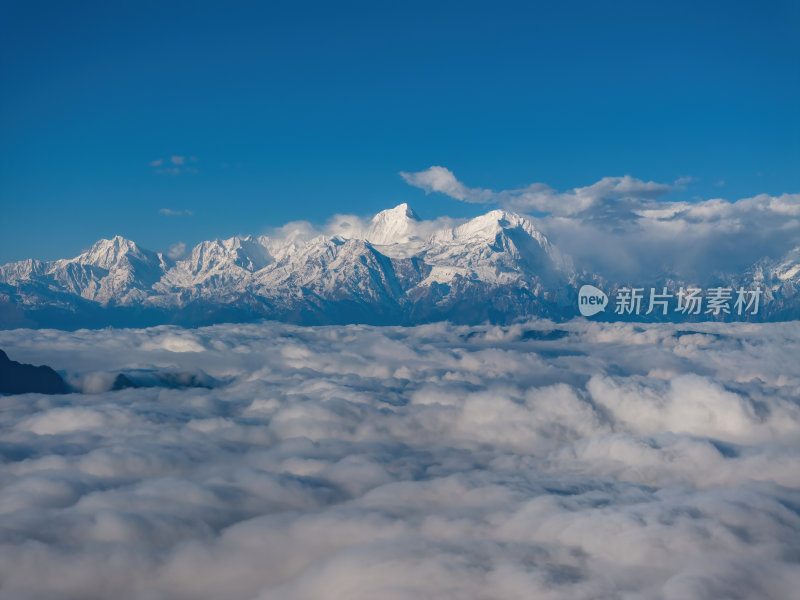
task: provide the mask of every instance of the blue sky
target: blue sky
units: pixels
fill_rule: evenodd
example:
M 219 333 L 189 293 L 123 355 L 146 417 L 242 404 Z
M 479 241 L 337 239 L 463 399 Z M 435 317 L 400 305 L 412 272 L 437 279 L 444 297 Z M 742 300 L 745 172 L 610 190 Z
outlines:
M 497 190 L 514 189 L 539 181 L 560 190 L 589 185 L 604 177 L 626 175 L 667 184 L 686 176 L 694 180 L 668 197 L 683 200 L 718 197 L 734 200 L 761 193 L 799 192 L 800 3 L 793 1 L 742 2 L 384 3 L 158 3 L 4 2 L 0 4 L 0 263 L 30 257 L 46 259 L 73 256 L 99 238 L 121 234 L 157 251 L 171 244 L 266 230 L 298 218 L 320 223 L 337 211 L 365 215 L 408 201 L 422 217 L 475 215 L 488 209 L 407 185 L 399 175 L 442 164 L 469 186 Z M 193 214 L 165 215 L 161 208 Z

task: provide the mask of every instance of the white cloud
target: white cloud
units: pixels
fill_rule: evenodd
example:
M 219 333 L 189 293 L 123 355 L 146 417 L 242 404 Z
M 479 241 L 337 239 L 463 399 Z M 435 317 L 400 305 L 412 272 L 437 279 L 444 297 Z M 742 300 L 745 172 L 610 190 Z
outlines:
M 653 200 L 665 195 L 671 190 L 671 186 L 654 182 L 646 182 L 627 175 L 621 177 L 606 177 L 589 186 L 576 188 L 567 192 L 559 193 L 543 184 L 533 184 L 524 189 L 501 192 L 497 195 L 497 201 L 506 206 L 515 210 L 543 212 L 555 215 L 574 215 L 591 211 L 603 213 L 610 211 L 617 213 L 629 211 L 631 207 L 643 201 Z
M 168 208 L 161 208 L 159 211 L 160 214 L 168 216 L 190 216 L 194 214 L 193 211 L 187 209 L 179 210 L 172 209 Z
M 170 259 L 174 260 L 178 260 L 182 258 L 186 255 L 186 244 L 183 242 L 178 242 L 170 246 L 166 254 Z
M 604 178 L 590 185 L 560 192 L 543 183 L 535 183 L 520 189 L 496 191 L 468 188 L 444 167 L 432 167 L 423 172 L 402 175 L 407 182 L 428 191 L 439 191 L 459 200 L 496 203 L 509 210 L 532 213 L 537 216 L 537 224 L 561 250 L 574 258 L 577 265 L 611 279 L 647 285 L 654 278 L 665 276 L 703 281 L 724 272 L 741 271 L 764 257 L 778 258 L 800 244 L 800 194 L 760 195 L 731 201 L 717 198 L 691 202 L 666 200 L 667 194 L 693 181 L 691 177 L 680 177 L 673 185 L 637 179 L 629 175 Z
M 762 195 L 731 202 L 720 198 L 694 202 L 641 202 L 625 219 L 621 216 L 611 219 L 591 217 L 564 218 L 547 216 L 539 220 L 539 224 L 552 240 L 575 259 L 576 263 L 612 278 L 621 278 L 645 283 L 664 274 L 703 282 L 719 273 L 742 271 L 764 257 L 779 258 L 800 244 L 800 193 L 777 196 Z
M 426 193 L 439 192 L 459 200 L 472 203 L 485 203 L 493 201 L 493 193 L 489 190 L 468 187 L 459 181 L 449 169 L 439 166 L 432 166 L 425 170 L 412 173 L 400 172 L 401 177 L 410 185 L 423 189 Z
M 479 188 L 470 188 L 460 182 L 449 169 L 438 166 L 433 166 L 425 170 L 414 173 L 400 172 L 401 177 L 410 185 L 424 189 L 426 193 L 439 192 L 458 200 L 476 203 L 496 203 L 513 210 L 543 212 L 559 215 L 572 215 L 583 212 L 611 201 L 635 201 L 656 199 L 671 191 L 671 186 L 654 182 L 646 182 L 627 175 L 620 177 L 607 177 L 589 186 L 574 189 L 568 192 L 560 193 L 542 183 L 534 183 L 524 188 L 497 192 Z
M 187 161 L 190 163 L 196 163 L 198 159 L 194 156 L 187 157 L 180 155 L 173 155 L 166 161 L 160 158 L 152 161 L 148 164 L 153 168 L 154 173 L 162 175 L 172 175 L 174 176 L 186 173 L 195 174 L 199 172 L 197 168 L 193 166 L 186 166 Z
M 410 328 L 340 327 L 303 328 L 280 324 L 223 325 L 189 330 L 169 326 L 138 330 L 0 331 L 0 345 L 14 360 L 54 366 L 87 391 L 62 397 L 6 396 L 0 416 L 0 595 L 11 597 L 157 597 L 298 599 L 305 598 L 589 598 L 622 596 L 685 599 L 792 597 L 800 581 L 794 558 L 800 551 L 800 476 L 800 410 L 798 406 L 800 323 L 667 325 L 603 324 L 580 320 L 558 325 L 567 335 L 547 343 L 525 335 L 530 329 L 549 331 L 556 326 L 544 320 L 504 327 L 461 327 L 440 323 Z M 133 377 L 169 373 L 202 373 L 215 387 L 110 389 L 120 371 Z

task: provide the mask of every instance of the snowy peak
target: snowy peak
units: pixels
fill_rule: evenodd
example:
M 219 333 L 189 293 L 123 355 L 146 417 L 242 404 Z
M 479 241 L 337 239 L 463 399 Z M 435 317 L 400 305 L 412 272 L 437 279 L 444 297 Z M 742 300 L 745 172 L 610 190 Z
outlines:
M 267 247 L 269 239 L 264 237 L 258 238 L 251 236 L 241 237 L 235 236 L 228 239 L 218 239 L 202 242 L 193 248 L 191 254 L 185 259 L 177 262 L 173 268 L 167 270 L 157 287 L 159 291 L 166 291 L 173 287 L 179 289 L 199 287 L 206 287 L 213 293 L 226 286 L 239 284 L 254 273 L 276 262 Z
M 160 261 L 155 253 L 140 248 L 136 243 L 118 235 L 110 239 L 102 239 L 97 242 L 88 250 L 71 261 L 76 263 L 95 266 L 110 270 L 121 265 L 126 260 L 134 259 L 144 263 L 159 264 Z
M 413 209 L 406 203 L 402 203 L 391 209 L 387 209 L 376 214 L 375 218 L 373 220 L 383 217 L 387 219 L 396 219 L 394 218 L 409 219 L 415 221 L 420 221 L 420 219 Z
M 530 219 L 516 213 L 500 210 L 493 210 L 456 227 L 437 231 L 430 239 L 425 255 L 426 262 L 435 268 L 426 281 L 441 283 L 449 282 L 458 276 L 494 284 L 509 284 L 513 282 L 535 286 L 547 285 L 552 288 L 562 288 L 574 274 L 571 261 L 554 248 L 543 234 L 536 229 Z
M 233 266 L 252 272 L 265 267 L 273 261 L 269 252 L 260 240 L 251 236 L 243 237 L 236 236 L 225 240 L 218 239 L 203 242 L 194 247 L 189 258 L 182 262 L 190 273 L 196 275 L 210 272 L 216 269 Z
M 443 241 L 466 242 L 471 241 L 492 240 L 499 234 L 510 230 L 519 229 L 542 244 L 549 244 L 543 234 L 536 229 L 530 219 L 516 213 L 500 210 L 493 210 L 485 214 L 474 218 L 460 226 L 440 232 L 439 239 Z
M 405 243 L 411 240 L 416 232 L 416 225 L 420 220 L 416 214 L 407 204 L 403 203 L 393 208 L 379 212 L 373 218 L 364 239 L 376 245 L 387 245 Z
M 775 268 L 775 274 L 780 281 L 800 281 L 800 246 L 793 249 L 781 258 Z
M 757 261 L 744 273 L 744 277 L 762 283 L 772 286 L 780 286 L 786 283 L 792 283 L 800 285 L 800 246 L 792 249 L 779 258 L 773 259 L 765 257 Z
M 530 219 L 518 214 L 502 210 L 494 210 L 474 218 L 459 226 L 440 230 L 434 233 L 429 242 L 431 246 L 438 247 L 458 245 L 463 246 L 481 246 L 488 244 L 507 245 L 509 237 L 518 240 L 529 240 L 550 253 L 552 249 L 551 244 L 543 234 L 535 228 Z
M 401 283 L 394 270 L 391 260 L 380 252 L 365 239 L 320 236 L 311 240 L 295 253 L 285 256 L 273 266 L 258 273 L 253 277 L 257 284 L 256 293 L 263 298 L 280 298 L 282 302 L 299 303 L 308 302 L 313 311 L 324 310 L 327 302 L 343 302 L 351 308 L 356 305 L 369 306 L 376 311 L 394 310 L 398 299 L 403 293 Z
M 30 279 L 42 275 L 46 269 L 46 265 L 39 260 L 31 259 L 24 260 L 0 266 L 0 281 L 13 282 Z
M 16 269 L 16 274 L 26 276 L 17 278 L 17 285 L 31 284 L 42 285 L 54 292 L 66 292 L 103 305 L 121 303 L 135 303 L 145 298 L 163 274 L 165 263 L 159 255 L 139 247 L 135 243 L 120 236 L 109 239 L 101 239 L 86 251 L 74 258 L 45 263 L 31 264 L 31 268 Z M 10 277 L 4 277 L 8 282 Z

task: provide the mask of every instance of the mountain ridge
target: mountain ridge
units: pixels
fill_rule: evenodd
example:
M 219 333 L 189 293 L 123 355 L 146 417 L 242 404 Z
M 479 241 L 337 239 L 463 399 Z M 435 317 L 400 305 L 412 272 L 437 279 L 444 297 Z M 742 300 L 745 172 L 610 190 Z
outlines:
M 619 289 L 625 282 L 608 282 L 598 275 L 580 270 L 524 215 L 496 209 L 462 223 L 441 225 L 420 219 L 406 203 L 377 213 L 363 230 L 348 235 L 319 235 L 306 240 L 291 234 L 281 238 L 248 235 L 200 242 L 182 259 L 173 260 L 119 236 L 100 240 L 74 258 L 51 261 L 25 260 L 0 266 L 0 327 L 66 327 L 140 326 L 169 323 L 191 326 L 226 321 L 243 321 L 267 318 L 310 324 L 358 322 L 401 325 L 440 320 L 460 322 L 510 322 L 520 318 L 543 317 L 559 320 L 576 317 L 577 290 L 582 283 L 593 283 L 609 290 Z M 777 259 L 762 259 L 744 272 L 727 275 L 721 282 L 751 288 L 757 285 L 765 287 L 763 319 L 800 318 L 800 247 Z M 665 278 L 664 286 L 675 290 L 684 283 Z

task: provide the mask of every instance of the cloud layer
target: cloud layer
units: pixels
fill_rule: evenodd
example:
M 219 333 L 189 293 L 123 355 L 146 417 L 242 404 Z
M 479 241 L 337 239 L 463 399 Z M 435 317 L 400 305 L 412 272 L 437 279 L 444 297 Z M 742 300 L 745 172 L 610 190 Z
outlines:
M 800 484 L 799 323 L 769 325 L 725 324 L 636 326 L 575 321 L 556 330 L 546 321 L 508 327 L 459 327 L 443 324 L 406 328 L 337 327 L 301 328 L 276 324 L 217 326 L 195 330 L 1 331 L 0 344 L 15 361 L 52 364 L 83 392 L 59 398 L 33 395 L 0 397 L 0 596 L 19 598 L 397 599 L 426 598 L 789 598 L 800 584 Z M 196 374 L 214 387 L 109 389 L 118 373 Z
M 537 225 L 565 252 L 590 271 L 599 273 L 610 279 L 646 284 L 654 277 L 670 276 L 700 281 L 718 273 L 742 270 L 763 257 L 779 258 L 800 244 L 800 194 L 760 195 L 731 201 L 715 198 L 691 202 L 667 200 L 667 195 L 693 182 L 690 177 L 682 177 L 670 184 L 641 180 L 630 176 L 606 177 L 590 185 L 560 192 L 543 183 L 535 183 L 519 189 L 495 191 L 468 187 L 445 167 L 433 166 L 421 172 L 400 174 L 406 182 L 428 192 L 439 192 L 461 201 L 497 204 L 513 211 L 532 213 L 537 217 Z

